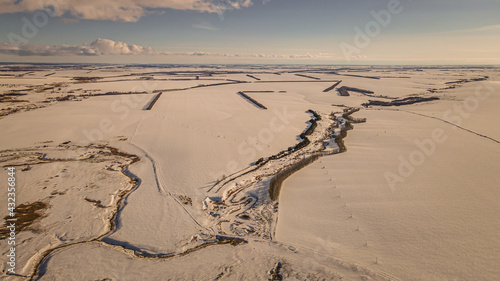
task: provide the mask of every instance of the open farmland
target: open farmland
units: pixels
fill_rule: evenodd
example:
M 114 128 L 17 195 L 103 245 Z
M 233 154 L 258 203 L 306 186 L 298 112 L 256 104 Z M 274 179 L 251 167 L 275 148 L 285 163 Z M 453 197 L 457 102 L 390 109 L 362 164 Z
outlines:
M 3 278 L 14 280 L 138 280 L 146 267 L 151 281 L 167 277 L 176 280 L 264 280 L 277 278 L 300 280 L 491 280 L 500 275 L 495 263 L 500 257 L 500 225 L 495 217 L 499 210 L 500 131 L 497 124 L 500 101 L 500 70 L 496 68 L 438 67 L 381 67 L 269 66 L 263 67 L 225 66 L 33 65 L 2 65 L 0 80 L 0 162 L 4 168 L 16 166 L 19 189 L 16 200 L 26 208 L 27 225 L 16 234 L 23 251 L 18 252 L 18 276 L 8 276 L 2 263 Z M 9 252 L 7 243 L 0 244 L 1 253 Z M 0 217 L 8 216 L 7 210 L 0 209 Z M 6 240 L 4 226 L 0 238 Z M 6 199 L 6 188 L 0 194 Z M 0 179 L 7 182 L 5 172 Z

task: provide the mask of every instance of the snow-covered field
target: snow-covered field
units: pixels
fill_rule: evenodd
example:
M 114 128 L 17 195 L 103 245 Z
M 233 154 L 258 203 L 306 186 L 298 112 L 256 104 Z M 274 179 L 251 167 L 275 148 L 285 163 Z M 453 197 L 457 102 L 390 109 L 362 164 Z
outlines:
M 3 169 L 0 182 L 8 183 L 7 167 L 16 167 L 16 219 L 24 226 L 16 231 L 16 275 L 8 274 L 9 233 L 7 221 L 1 228 L 2 280 L 405 280 L 495 280 L 500 274 L 496 261 L 500 258 L 499 190 L 500 136 L 498 109 L 500 105 L 500 73 L 497 68 L 435 67 L 243 67 L 91 66 L 63 65 L 55 66 L 3 65 L 0 80 L 0 159 Z M 9 219 L 7 203 L 0 210 L 0 216 Z M 390 106 L 368 105 L 368 101 L 386 102 Z M 7 198 L 7 188 L 0 189 L 1 198 Z M 344 86 L 350 96 L 340 96 Z M 325 90 L 340 81 L 335 89 Z

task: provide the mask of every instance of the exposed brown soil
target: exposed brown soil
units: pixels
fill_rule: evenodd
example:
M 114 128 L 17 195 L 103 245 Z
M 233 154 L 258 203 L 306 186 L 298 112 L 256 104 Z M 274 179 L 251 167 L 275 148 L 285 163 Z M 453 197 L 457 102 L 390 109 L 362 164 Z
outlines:
M 35 229 L 30 228 L 32 224 L 44 217 L 43 211 L 49 207 L 47 203 L 40 201 L 35 201 L 37 202 L 23 204 L 16 206 L 14 213 L 14 217 L 6 216 L 4 224 L 0 229 L 0 240 L 8 238 L 11 230 L 6 227 L 13 221 L 6 221 L 14 218 L 16 227 L 15 230 L 16 234 L 23 231 L 28 230 L 34 231 Z

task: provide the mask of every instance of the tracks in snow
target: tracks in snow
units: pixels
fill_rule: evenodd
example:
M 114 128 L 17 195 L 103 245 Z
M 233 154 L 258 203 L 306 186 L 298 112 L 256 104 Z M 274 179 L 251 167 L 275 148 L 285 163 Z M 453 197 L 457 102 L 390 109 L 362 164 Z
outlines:
M 156 166 L 157 166 L 156 161 L 144 150 L 137 145 L 131 142 L 131 146 L 132 145 L 142 152 L 146 158 L 150 161 L 152 166 L 156 185 L 159 193 L 161 194 L 165 194 L 172 198 L 183 210 L 191 219 L 196 225 L 210 232 L 212 232 L 212 230 L 208 228 L 202 226 L 198 220 L 191 215 L 189 211 L 185 208 L 183 203 L 179 201 L 179 199 L 174 196 L 170 190 L 161 183 Z
M 500 141 L 488 136 L 474 131 L 461 126 L 447 120 L 437 117 L 424 114 L 411 111 L 396 109 L 379 109 L 382 110 L 395 111 L 399 112 L 403 112 L 420 116 L 433 119 L 440 121 L 457 128 L 467 132 L 478 136 L 483 138 L 488 139 L 497 143 L 500 143 Z
M 421 116 L 438 120 L 448 124 L 465 131 L 476 135 L 480 137 L 488 139 L 493 141 L 497 143 L 500 143 L 500 141 L 497 140 L 493 138 L 476 132 L 453 123 L 454 122 L 447 121 L 447 120 L 432 116 L 414 112 L 410 111 L 403 111 L 405 112 Z

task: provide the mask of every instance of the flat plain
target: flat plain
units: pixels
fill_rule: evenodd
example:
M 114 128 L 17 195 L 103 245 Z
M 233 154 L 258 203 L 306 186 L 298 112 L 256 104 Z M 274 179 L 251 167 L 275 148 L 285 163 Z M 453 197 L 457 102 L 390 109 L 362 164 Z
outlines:
M 7 65 L 0 65 L 0 143 L 1 183 L 7 182 L 7 167 L 16 167 L 16 217 L 24 226 L 16 231 L 17 276 L 6 275 L 6 263 L 2 263 L 2 280 L 138 280 L 147 276 L 147 280 L 495 280 L 500 274 L 496 261 L 500 258 L 499 184 L 500 154 L 499 114 L 500 100 L 500 70 L 494 67 L 284 66 L 240 65 L 231 66 L 113 65 Z M 9 232 L 4 224 L 0 230 L 0 251 L 3 257 L 10 251 L 6 242 Z M 7 208 L 0 208 L 0 218 L 8 217 Z M 0 196 L 7 199 L 7 189 L 1 188 Z

